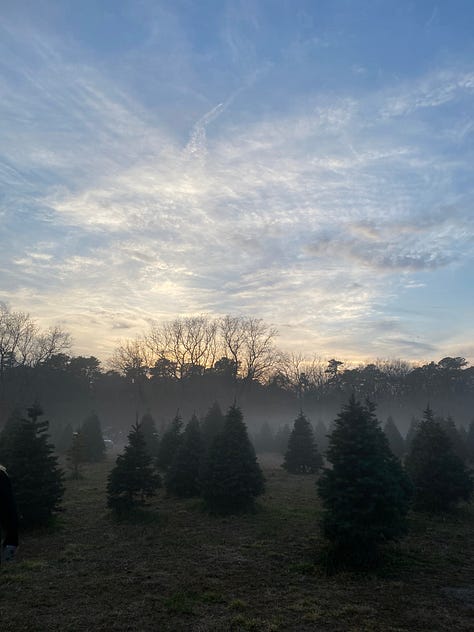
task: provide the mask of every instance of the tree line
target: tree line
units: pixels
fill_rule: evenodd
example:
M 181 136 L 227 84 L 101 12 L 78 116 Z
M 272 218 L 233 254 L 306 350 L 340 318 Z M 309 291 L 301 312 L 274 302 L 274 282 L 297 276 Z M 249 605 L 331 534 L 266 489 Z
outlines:
M 399 360 L 380 360 L 354 367 L 334 358 L 327 360 L 282 352 L 276 345 L 277 330 L 260 319 L 239 316 L 178 318 L 162 324 L 155 323 L 141 337 L 121 343 L 105 366 L 98 358 L 71 355 L 71 337 L 58 327 L 42 330 L 28 314 L 12 311 L 0 306 L 0 429 L 17 406 L 40 397 L 49 414 L 52 439 L 59 442 L 64 426 L 71 425 L 74 430 L 94 411 L 99 415 L 110 438 L 125 440 L 130 418 L 151 411 L 162 429 L 178 406 L 187 417 L 195 410 L 202 414 L 216 398 L 226 406 L 237 398 L 245 413 L 247 422 L 254 433 L 264 420 L 275 430 L 284 423 L 297 407 L 303 407 L 311 418 L 329 423 L 337 414 L 342 404 L 353 393 L 362 400 L 368 398 L 376 403 L 380 417 L 392 416 L 399 429 L 407 431 L 413 417 L 429 402 L 444 417 L 451 416 L 459 426 L 467 427 L 473 417 L 474 399 L 474 370 L 463 357 L 447 357 L 418 366 Z

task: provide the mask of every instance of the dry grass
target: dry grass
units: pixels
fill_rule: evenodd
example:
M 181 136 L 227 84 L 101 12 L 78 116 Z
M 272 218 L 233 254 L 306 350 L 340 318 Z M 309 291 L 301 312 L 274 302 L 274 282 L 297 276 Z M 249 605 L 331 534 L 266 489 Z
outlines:
M 199 501 L 166 498 L 164 492 L 132 522 L 115 522 L 106 509 L 104 487 L 110 463 L 89 467 L 83 480 L 68 482 L 64 513 L 53 530 L 24 534 L 17 562 L 3 567 L 0 573 L 0 627 L 2 632 L 103 630 L 207 631 L 254 630 L 259 632 L 320 630 L 341 631 L 437 631 L 454 629 L 458 632 L 473 630 L 472 592 L 474 580 L 473 508 L 466 508 L 449 517 L 430 518 L 413 515 L 411 533 L 401 546 L 390 551 L 386 566 L 377 573 L 365 575 L 345 573 L 327 577 L 320 562 L 323 546 L 318 531 L 318 505 L 313 477 L 288 476 L 271 457 L 264 459 L 268 491 L 254 514 L 218 518 L 202 513 Z

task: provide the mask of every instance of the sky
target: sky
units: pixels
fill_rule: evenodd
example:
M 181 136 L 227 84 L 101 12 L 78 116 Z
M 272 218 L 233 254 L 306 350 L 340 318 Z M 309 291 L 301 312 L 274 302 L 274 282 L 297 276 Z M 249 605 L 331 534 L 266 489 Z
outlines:
M 363 361 L 382 357 L 422 361 L 460 355 L 474 363 L 474 3 L 470 0 L 211 0 L 0 0 L 0 300 L 14 311 L 26 311 L 44 327 L 57 323 L 72 333 L 74 353 L 107 358 L 120 341 L 142 334 L 153 321 L 163 322 L 179 316 L 231 314 L 261 318 L 279 330 L 278 346 L 310 356 Z

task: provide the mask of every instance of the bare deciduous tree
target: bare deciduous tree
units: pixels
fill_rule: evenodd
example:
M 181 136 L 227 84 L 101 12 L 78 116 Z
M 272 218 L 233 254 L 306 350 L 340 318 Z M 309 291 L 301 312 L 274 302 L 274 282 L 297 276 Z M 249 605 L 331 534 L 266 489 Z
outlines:
M 177 318 L 164 324 L 154 324 L 144 338 L 144 342 L 153 359 L 153 363 L 165 359 L 171 362 L 177 379 L 181 379 L 193 372 L 200 371 L 212 367 L 216 359 L 218 348 L 217 333 L 218 329 L 216 321 L 204 316 Z
M 142 339 L 136 338 L 131 340 L 127 340 L 121 343 L 116 349 L 108 364 L 112 369 L 116 370 L 130 378 L 132 381 L 136 381 L 138 378 L 146 376 L 149 366 L 149 359 L 147 355 L 147 349 Z
M 242 352 L 245 342 L 245 333 L 244 320 L 242 317 L 227 315 L 219 321 L 219 329 L 223 344 L 223 355 L 230 358 L 233 362 L 234 370 L 234 379 L 236 379 L 239 371 L 242 359 Z
M 51 327 L 46 331 L 42 331 L 28 313 L 11 311 L 4 305 L 0 305 L 0 379 L 3 379 L 5 371 L 10 367 L 17 366 L 35 366 L 57 354 L 70 350 L 71 342 L 70 335 L 58 326 Z
M 239 376 L 247 380 L 264 380 L 275 365 L 278 355 L 273 343 L 277 333 L 276 329 L 264 323 L 262 319 L 227 316 L 221 319 L 214 319 L 204 316 L 178 318 L 162 324 L 155 323 L 142 339 L 123 343 L 116 351 L 110 362 L 112 367 L 124 373 L 132 369 L 152 368 L 158 363 L 167 362 L 168 370 L 172 370 L 175 379 L 182 379 L 192 374 L 201 373 L 205 370 L 213 368 L 217 358 L 227 358 L 231 360 L 235 378 Z
M 244 318 L 244 355 L 241 364 L 243 378 L 247 380 L 257 380 L 265 378 L 275 365 L 277 357 L 277 352 L 273 344 L 278 332 L 275 328 L 266 324 L 262 319 L 254 318 Z

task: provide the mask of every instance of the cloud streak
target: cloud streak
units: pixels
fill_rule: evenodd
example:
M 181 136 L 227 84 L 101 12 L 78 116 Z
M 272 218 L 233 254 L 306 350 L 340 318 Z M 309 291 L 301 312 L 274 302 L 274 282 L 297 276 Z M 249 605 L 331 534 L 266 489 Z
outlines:
M 473 154 L 469 141 L 473 121 L 462 126 L 450 114 L 442 131 L 438 117 L 457 104 L 473 103 L 474 74 L 464 69 L 445 69 L 352 96 L 295 95 L 292 107 L 250 113 L 244 107 L 251 94 L 263 97 L 266 83 L 257 81 L 258 69 L 218 105 L 200 104 L 186 135 L 160 124 L 158 116 L 97 68 L 72 61 L 70 53 L 37 36 L 31 39 L 29 56 L 21 53 L 17 44 L 26 34 L 10 29 L 2 49 L 4 68 L 16 64 L 18 80 L 5 71 L 0 78 L 0 94 L 15 96 L 1 101 L 0 116 L 10 123 L 2 128 L 0 173 L 6 193 L 0 203 L 4 245 L 0 259 L 4 281 L 0 297 L 23 309 L 28 303 L 43 319 L 54 317 L 73 328 L 79 350 L 92 353 L 96 343 L 103 354 L 111 350 L 118 332 L 136 333 L 153 318 L 168 318 L 177 314 L 237 312 L 263 316 L 292 334 L 282 343 L 310 351 L 358 355 L 437 352 L 437 343 L 420 338 L 406 317 L 392 321 L 391 335 L 374 325 L 400 296 L 436 282 L 436 274 L 474 257 L 473 184 L 465 177 Z M 237 55 L 236 38 L 229 36 L 227 43 Z

